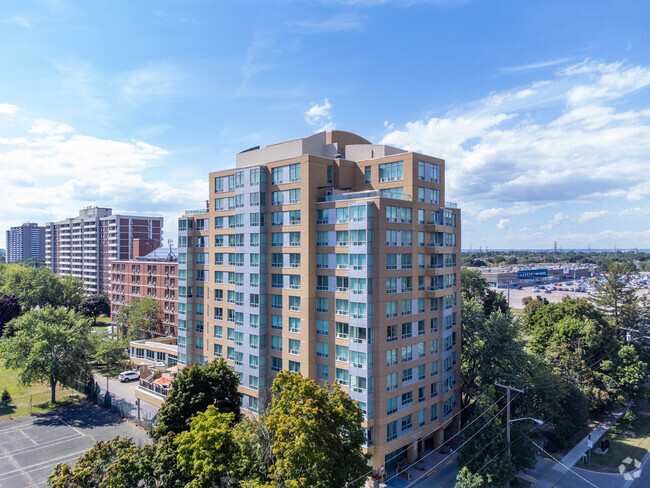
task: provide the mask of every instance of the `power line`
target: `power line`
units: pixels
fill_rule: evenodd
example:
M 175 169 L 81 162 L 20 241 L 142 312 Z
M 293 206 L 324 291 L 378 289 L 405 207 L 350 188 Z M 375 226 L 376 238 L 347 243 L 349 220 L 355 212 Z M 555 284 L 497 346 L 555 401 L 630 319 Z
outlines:
M 471 406 L 477 404 L 475 403 L 488 392 L 483 392 L 475 399 L 470 403 L 461 409 L 454 417 L 460 415 L 463 411 Z M 348 483 L 354 483 L 362 478 L 367 476 L 376 470 L 374 468 Z M 481 416 L 485 414 L 488 410 L 502 399 L 506 395 L 504 395 L 486 409 Z M 407 449 L 417 444 L 420 441 L 418 440 L 412 443 L 405 446 Z M 389 459 L 384 461 L 384 464 L 391 461 L 400 454 L 396 454 Z M 480 417 L 480 416 L 461 429 L 457 435 L 465 429 L 472 423 Z M 454 438 L 453 437 L 447 441 L 443 442 L 440 447 Z M 428 435 L 434 432 L 440 428 L 438 428 L 425 435 Z
M 512 401 L 517 398 L 519 394 L 518 394 L 513 398 L 500 410 L 482 427 L 478 430 L 469 438 L 462 443 L 458 448 L 459 449 L 484 429 L 500 414 L 509 406 Z M 410 486 L 415 484 L 429 473 L 435 469 L 452 455 L 452 452 L 446 456 L 439 462 L 421 476 L 412 482 Z M 487 412 L 485 412 L 475 419 L 469 424 L 464 428 L 466 428 L 479 418 L 480 418 Z M 460 431 L 447 441 L 445 443 L 450 441 L 454 438 L 460 434 Z M 420 459 L 424 459 L 434 453 L 432 451 Z M 397 476 L 397 474 L 392 477 L 385 480 L 387 481 Z M 416 463 L 412 463 L 409 467 L 410 468 Z M 504 397 L 502 396 L 498 401 Z M 445 444 L 443 443 L 441 446 Z
M 566 465 L 559 460 L 558 460 L 547 451 L 536 443 L 535 441 L 525 434 L 524 434 L 529 440 L 545 453 L 555 461 L 557 462 L 577 476 L 592 486 L 596 488 L 598 488 L 598 486 L 588 480 L 575 471 L 571 468 Z

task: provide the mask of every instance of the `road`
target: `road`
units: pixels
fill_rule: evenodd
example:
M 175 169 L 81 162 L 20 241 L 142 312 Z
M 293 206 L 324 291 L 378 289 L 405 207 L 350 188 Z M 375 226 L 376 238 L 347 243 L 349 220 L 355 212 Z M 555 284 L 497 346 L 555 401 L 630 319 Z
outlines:
M 102 390 L 102 394 L 107 390 L 116 397 L 125 401 L 132 405 L 131 414 L 136 418 L 138 414 L 137 405 L 137 400 L 135 396 L 135 390 L 138 385 L 138 381 L 134 381 L 122 383 L 115 377 L 107 378 L 95 372 L 94 376 L 95 380 Z M 158 408 L 141 401 L 140 410 L 141 419 L 153 419 L 158 412 Z

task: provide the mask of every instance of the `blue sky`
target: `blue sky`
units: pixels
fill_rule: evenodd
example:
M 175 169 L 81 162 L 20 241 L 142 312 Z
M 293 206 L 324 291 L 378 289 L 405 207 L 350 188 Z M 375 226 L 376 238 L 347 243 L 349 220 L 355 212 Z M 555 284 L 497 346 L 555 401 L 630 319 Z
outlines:
M 167 236 L 173 236 L 175 219 L 184 209 L 201 207 L 207 195 L 207 172 L 232 167 L 236 153 L 251 146 L 271 144 L 331 128 L 352 131 L 369 139 L 437 156 L 447 160 L 448 200 L 457 201 L 463 210 L 463 248 L 551 248 L 555 240 L 563 248 L 650 248 L 650 4 L 646 1 L 564 1 L 342 0 L 188 1 L 172 0 L 106 1 L 26 0 L 2 4 L 0 23 L 0 231 L 28 220 L 42 222 L 74 215 L 84 205 L 112 206 L 115 211 L 165 215 Z

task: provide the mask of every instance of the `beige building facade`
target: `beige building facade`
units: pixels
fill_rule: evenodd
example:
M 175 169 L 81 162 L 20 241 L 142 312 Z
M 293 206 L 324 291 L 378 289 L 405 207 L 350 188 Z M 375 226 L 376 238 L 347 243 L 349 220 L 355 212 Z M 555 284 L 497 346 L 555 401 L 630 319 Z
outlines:
M 274 377 L 280 370 L 296 371 L 323 384 L 336 381 L 345 387 L 365 412 L 369 451 L 374 465 L 390 467 L 405 458 L 413 459 L 419 450 L 440 446 L 446 428 L 457 428 L 460 402 L 460 211 L 445 199 L 444 160 L 387 146 L 375 145 L 356 135 L 338 130 L 239 153 L 235 169 L 211 173 L 208 208 L 186 212 L 179 220 L 178 360 L 181 365 L 205 362 L 223 356 L 240 376 L 243 408 L 256 413 L 263 408 Z

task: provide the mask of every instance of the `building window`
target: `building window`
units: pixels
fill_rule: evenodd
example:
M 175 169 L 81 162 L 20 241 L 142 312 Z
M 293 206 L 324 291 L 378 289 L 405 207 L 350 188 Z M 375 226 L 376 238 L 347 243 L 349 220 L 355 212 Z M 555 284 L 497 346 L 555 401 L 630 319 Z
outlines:
M 365 180 L 365 184 L 371 184 L 371 168 L 370 166 L 366 166 L 364 169 Z
M 403 180 L 403 161 L 399 161 L 397 162 L 387 163 L 379 165 L 379 183 L 394 181 Z

